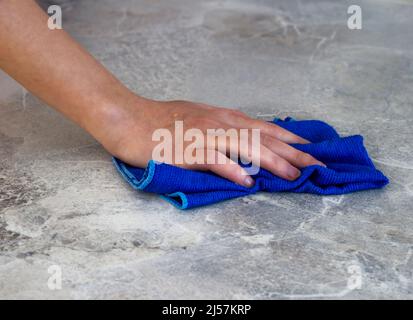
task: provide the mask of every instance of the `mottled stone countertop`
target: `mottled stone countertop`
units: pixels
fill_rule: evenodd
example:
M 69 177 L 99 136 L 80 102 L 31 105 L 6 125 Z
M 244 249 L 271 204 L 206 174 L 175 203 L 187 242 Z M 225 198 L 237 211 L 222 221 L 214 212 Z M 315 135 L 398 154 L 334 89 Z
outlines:
M 63 10 L 63 26 L 126 84 L 140 94 L 157 99 L 188 99 L 240 109 L 254 117 L 267 118 L 290 115 L 299 118 L 317 118 L 332 123 L 342 135 L 361 134 L 375 163 L 392 181 L 385 189 L 340 196 L 324 197 L 301 194 L 258 194 L 186 212 L 179 211 L 156 196 L 133 191 L 120 177 L 111 164 L 110 157 L 89 135 L 46 106 L 2 73 L 0 81 L 0 298 L 251 298 L 258 299 L 303 298 L 413 298 L 413 5 L 412 1 L 357 1 L 363 11 L 363 30 L 347 29 L 348 1 L 298 0 L 239 0 L 217 1 L 170 0 L 68 1 Z M 49 290 L 48 281 L 53 264 L 61 268 L 63 281 L 61 290 Z

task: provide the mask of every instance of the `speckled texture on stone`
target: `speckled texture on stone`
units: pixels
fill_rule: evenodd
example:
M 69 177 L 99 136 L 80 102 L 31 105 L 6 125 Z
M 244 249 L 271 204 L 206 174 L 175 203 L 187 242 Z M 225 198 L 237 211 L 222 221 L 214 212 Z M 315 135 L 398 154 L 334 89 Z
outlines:
M 178 211 L 156 196 L 133 191 L 119 176 L 110 162 L 110 157 L 90 136 L 39 101 L 1 73 L 0 81 L 0 298 L 265 298 L 413 298 L 413 143 L 413 2 L 405 0 L 391 1 L 378 0 L 358 1 L 363 10 L 363 31 L 349 31 L 346 25 L 348 1 L 305 0 L 230 0 L 226 1 L 154 0 L 67 1 L 64 10 L 64 27 L 133 90 L 145 96 L 160 99 L 188 99 L 240 109 L 255 117 L 266 118 L 289 115 L 300 118 L 318 118 L 333 124 L 341 134 L 361 133 L 377 166 L 391 178 L 391 184 L 386 189 L 332 197 L 297 194 L 259 194 L 187 212 Z M 47 287 L 50 265 L 62 266 L 63 288 L 54 292 Z M 361 288 L 353 290 L 348 288 L 351 266 L 361 269 Z

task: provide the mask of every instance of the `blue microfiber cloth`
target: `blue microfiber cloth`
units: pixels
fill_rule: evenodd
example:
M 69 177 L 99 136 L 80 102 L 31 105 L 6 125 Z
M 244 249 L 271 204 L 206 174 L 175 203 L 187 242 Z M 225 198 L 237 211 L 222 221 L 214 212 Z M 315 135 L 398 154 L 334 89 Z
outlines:
M 298 193 L 310 193 L 322 195 L 338 195 L 362 190 L 380 188 L 388 184 L 389 180 L 379 171 L 375 168 L 363 144 L 363 138 L 359 135 L 340 137 L 334 129 L 326 123 L 316 120 L 295 121 L 291 118 L 281 120 L 276 118 L 272 122 L 310 141 L 310 144 L 293 144 L 295 148 L 310 154 L 327 165 L 327 168 L 319 166 L 311 166 L 301 169 L 302 175 L 295 181 L 288 181 L 273 175 L 264 169 L 260 169 L 253 177 L 256 182 L 253 188 L 247 188 L 236 184 L 211 172 L 193 171 L 150 160 L 146 169 L 131 166 L 113 157 L 113 161 L 116 167 L 133 188 L 157 194 L 180 209 L 187 209 L 206 205 L 229 199 L 252 194 L 258 191 L 277 192 L 286 191 Z

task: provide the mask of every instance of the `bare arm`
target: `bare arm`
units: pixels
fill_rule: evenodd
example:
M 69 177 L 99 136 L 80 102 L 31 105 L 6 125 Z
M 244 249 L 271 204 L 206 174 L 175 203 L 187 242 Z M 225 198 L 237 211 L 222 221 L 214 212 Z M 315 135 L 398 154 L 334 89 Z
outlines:
M 143 167 L 152 156 L 152 151 L 156 143 L 152 139 L 152 132 L 158 128 L 170 128 L 173 132 L 174 120 L 183 120 L 188 128 L 199 128 L 205 133 L 207 129 L 222 128 L 259 128 L 264 138 L 261 147 L 260 161 L 262 166 L 277 175 L 290 180 L 296 179 L 300 174 L 299 168 L 309 165 L 321 163 L 309 155 L 290 147 L 287 143 L 306 143 L 305 140 L 277 126 L 253 119 L 239 112 L 197 103 L 180 101 L 164 102 L 149 100 L 139 96 L 130 91 L 63 30 L 49 30 L 47 26 L 48 17 L 33 0 L 0 0 L 0 67 L 27 89 L 89 132 L 111 153 L 130 164 Z M 251 186 L 253 182 L 236 163 L 218 164 L 178 164 L 188 168 L 212 171 L 242 185 Z M 223 152 L 217 148 L 216 153 Z
M 49 30 L 47 26 L 48 17 L 33 0 L 0 0 L 0 67 L 34 94 L 86 129 L 90 128 L 90 124 L 100 113 L 102 109 L 111 107 L 115 104 L 126 103 L 118 98 L 133 99 L 139 102 L 139 98 L 132 93 L 63 30 Z

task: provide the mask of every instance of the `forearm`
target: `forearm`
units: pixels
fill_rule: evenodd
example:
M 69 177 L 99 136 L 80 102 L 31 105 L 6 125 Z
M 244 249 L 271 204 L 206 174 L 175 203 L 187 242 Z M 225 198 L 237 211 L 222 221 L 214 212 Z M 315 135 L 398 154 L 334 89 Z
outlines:
M 93 131 L 92 127 L 103 113 L 115 110 L 115 104 L 127 104 L 140 99 L 123 85 L 85 50 L 63 30 L 50 30 L 47 25 L 48 16 L 43 12 L 33 0 L 0 0 L 0 67 L 12 77 L 34 94 L 75 122 L 89 131 Z

